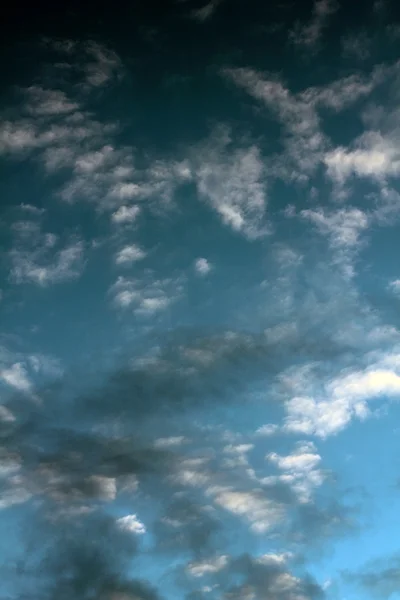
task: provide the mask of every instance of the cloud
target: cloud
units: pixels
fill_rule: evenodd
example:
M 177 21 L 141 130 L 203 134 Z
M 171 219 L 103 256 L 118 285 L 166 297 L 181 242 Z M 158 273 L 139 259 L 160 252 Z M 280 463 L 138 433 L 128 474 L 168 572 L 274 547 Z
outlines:
M 212 266 L 207 259 L 203 258 L 197 258 L 195 262 L 195 269 L 198 274 L 204 276 L 208 274 L 212 269 Z
M 397 279 L 390 281 L 389 286 L 388 286 L 390 290 L 394 292 L 396 295 L 399 294 L 400 294 L 400 279 Z
M 223 0 L 212 0 L 207 3 L 201 8 L 193 10 L 190 14 L 191 18 L 201 23 L 208 21 L 214 14 Z
M 115 261 L 117 265 L 124 265 L 133 263 L 139 261 L 143 260 L 146 256 L 146 254 L 140 247 L 135 244 L 131 244 L 124 247 L 116 254 Z
M 345 248 L 352 248 L 359 244 L 359 235 L 368 228 L 369 222 L 368 215 L 359 209 L 351 208 L 340 209 L 329 214 L 323 209 L 316 210 L 308 209 L 301 211 L 301 216 L 311 221 L 320 230 L 321 234 L 329 236 L 334 247 Z
M 396 146 L 389 139 L 382 137 L 381 133 L 367 132 L 360 137 L 356 143 L 356 147 L 353 151 L 340 147 L 326 154 L 324 161 L 327 168 L 328 175 L 335 181 L 339 183 L 343 183 L 349 178 L 353 176 L 381 179 L 383 179 L 387 176 L 396 176 L 400 171 L 400 158 Z
M 342 47 L 342 52 L 344 59 L 355 58 L 361 61 L 365 60 L 369 58 L 371 54 L 371 43 L 372 41 L 368 35 L 365 31 L 361 31 L 357 33 L 352 33 L 343 37 L 341 41 Z
M 327 27 L 330 17 L 335 13 L 338 8 L 337 0 L 314 0 L 313 11 L 312 17 L 310 21 L 307 25 L 302 25 L 298 24 L 290 33 L 289 39 L 297 46 L 302 46 L 308 49 L 314 49 L 320 41 L 323 30 Z
M 325 478 L 324 473 L 318 468 L 322 458 L 317 452 L 313 443 L 303 442 L 299 443 L 294 453 L 286 456 L 282 456 L 274 452 L 268 454 L 266 458 L 279 469 L 285 472 L 285 475 L 280 476 L 280 479 L 288 484 L 295 492 L 298 496 L 301 503 L 306 503 L 310 501 L 315 487 L 321 486 Z
M 111 218 L 112 222 L 116 224 L 130 223 L 134 222 L 137 218 L 140 212 L 140 207 L 136 205 L 132 206 L 127 206 L 123 205 L 118 208 L 113 214 L 112 212 Z
M 358 74 L 353 74 L 319 87 L 310 87 L 296 93 L 292 92 L 276 75 L 259 72 L 251 68 L 222 68 L 221 75 L 229 80 L 266 106 L 273 116 L 277 118 L 282 127 L 284 151 L 277 155 L 273 155 L 271 165 L 267 171 L 270 176 L 292 181 L 307 181 L 322 161 L 327 164 L 331 177 L 335 174 L 335 163 L 339 163 L 339 150 L 330 150 L 331 143 L 324 133 L 321 124 L 321 109 L 338 112 L 353 105 L 359 100 L 366 97 L 396 73 L 399 65 L 395 64 L 388 66 L 375 65 L 368 77 Z
M 46 523 L 41 515 L 37 515 L 41 522 L 41 537 L 35 540 L 35 552 L 27 552 L 21 561 L 19 569 L 22 575 L 17 584 L 21 597 L 29 591 L 29 587 L 34 582 L 35 589 L 41 598 L 87 598 L 93 595 L 100 600 L 111 598 L 122 598 L 144 600 L 155 600 L 159 598 L 155 590 L 145 582 L 130 578 L 126 573 L 136 552 L 135 536 L 115 524 L 113 520 L 105 515 L 83 513 L 72 519 L 66 518 Z M 35 537 L 35 529 L 30 527 L 30 534 Z
M 300 598 L 307 600 L 325 597 L 325 595 L 321 587 L 309 576 L 305 574 L 301 577 L 293 575 L 289 570 L 284 556 L 269 554 L 254 556 L 244 554 L 231 561 L 229 573 L 224 586 L 225 596 L 233 600 L 238 600 L 242 598 L 259 598 L 267 597 L 275 600 L 289 600 L 293 598 Z
M 45 38 L 43 41 L 43 46 L 62 56 L 64 60 L 58 68 L 73 69 L 84 82 L 80 87 L 86 93 L 106 87 L 115 81 L 119 81 L 125 76 L 125 71 L 121 60 L 114 51 L 101 44 L 92 40 L 81 42 L 66 39 L 60 40 Z
M 29 392 L 32 387 L 32 383 L 29 378 L 27 371 L 23 364 L 19 363 L 14 363 L 13 365 L 0 371 L 0 378 L 6 383 L 17 390 L 22 391 Z
M 274 435 L 279 429 L 279 426 L 276 424 L 271 424 L 273 423 L 264 425 L 257 429 L 256 433 L 257 435 L 266 436 Z
M 221 555 L 208 560 L 198 561 L 189 563 L 186 568 L 190 575 L 194 577 L 203 577 L 205 574 L 218 572 L 226 567 L 228 563 L 228 557 L 225 555 Z
M 395 371 L 380 368 L 378 363 L 363 371 L 356 371 L 336 377 L 325 385 L 323 391 L 318 394 L 319 398 L 315 399 L 311 397 L 303 396 L 294 397 L 286 402 L 287 417 L 285 426 L 288 431 L 324 437 L 335 434 L 349 424 L 352 418 L 365 418 L 370 414 L 367 402 L 383 395 L 395 398 L 400 395 L 400 377 Z
M 264 220 L 267 202 L 267 195 L 265 169 L 258 147 L 254 145 L 249 147 L 241 147 L 238 143 L 234 145 L 229 130 L 223 126 L 219 126 L 213 132 L 209 139 L 203 143 L 199 143 L 189 154 L 192 175 L 200 198 L 207 202 L 217 213 L 226 225 L 252 239 L 265 234 L 267 230 Z
M 208 487 L 207 494 L 211 496 L 216 504 L 229 512 L 249 522 L 252 530 L 257 533 L 263 534 L 276 527 L 279 522 L 283 519 L 284 513 L 283 506 L 267 498 L 261 489 L 256 489 L 245 491 L 236 490 L 231 487 L 216 486 Z
M 113 302 L 116 307 L 122 309 L 129 309 L 139 316 L 150 316 L 166 309 L 172 304 L 178 300 L 182 292 L 182 285 L 179 281 L 172 279 L 156 279 L 149 273 L 146 279 L 135 279 L 119 276 L 116 281 L 111 287 L 109 292 L 113 297 Z
M 26 111 L 36 117 L 65 115 L 79 110 L 80 104 L 69 99 L 63 90 L 53 90 L 45 89 L 40 86 L 31 86 L 26 89 L 21 91 L 27 95 L 27 103 L 25 107 Z
M 36 223 L 27 221 L 21 221 L 14 224 L 14 229 L 16 236 L 16 243 L 9 253 L 11 278 L 16 284 L 31 283 L 42 286 L 68 281 L 79 277 L 84 267 L 84 244 L 81 240 L 72 238 L 62 245 L 56 235 L 42 232 Z
M 363 590 L 369 595 L 378 598 L 387 599 L 397 594 L 400 583 L 400 557 L 396 554 L 384 557 L 370 561 L 362 568 L 354 573 L 347 570 L 343 572 L 343 578 L 346 582 Z
M 197 428 L 202 410 L 240 401 L 237 382 L 248 379 L 248 366 L 258 362 L 260 373 L 272 353 L 270 345 L 262 346 L 257 336 L 228 332 L 220 336 L 186 338 L 177 332 L 175 342 L 111 372 L 95 387 L 87 386 L 80 392 L 81 377 L 64 375 L 57 383 L 36 390 L 42 401 L 40 405 L 29 404 L 19 395 L 10 397 L 4 407 L 14 415 L 12 420 L 0 420 L 0 435 L 13 460 L 2 461 L 8 468 L 0 500 L 6 506 L 24 503 L 36 552 L 23 551 L 24 568 L 18 580 L 29 588 L 33 574 L 38 577 L 34 587 L 46 598 L 86 594 L 94 590 L 99 598 L 125 593 L 128 598 L 154 598 L 157 593 L 144 583 L 131 578 L 137 569 L 135 559 L 154 561 L 165 552 L 169 562 L 179 563 L 195 586 L 200 579 L 211 586 L 213 576 L 227 593 L 239 594 L 241 583 L 261 593 L 262 585 L 278 598 L 309 589 L 301 577 L 292 575 L 286 564 L 288 556 L 275 553 L 249 558 L 260 569 L 271 570 L 271 583 L 249 574 L 223 548 L 231 534 L 224 529 L 224 515 L 240 521 L 253 534 L 283 540 L 288 523 L 300 518 L 288 516 L 288 510 L 302 510 L 295 494 L 284 493 L 286 482 L 263 484 L 250 475 L 252 443 L 219 430 Z M 311 484 L 312 476 L 319 468 L 318 454 L 312 444 L 303 443 L 290 455 L 274 455 L 275 464 L 286 473 Z M 313 539 L 329 534 L 329 515 L 339 515 L 325 510 L 313 530 Z M 305 535 L 311 513 L 301 512 L 301 528 L 294 528 Z M 184 439 L 178 433 L 182 423 L 192 423 Z M 119 508 L 117 518 L 108 514 L 115 505 Z M 147 543 L 145 553 L 140 551 L 141 538 Z M 312 511 L 317 514 L 317 507 L 310 501 Z
M 146 531 L 144 524 L 139 520 L 135 514 L 131 514 L 133 515 L 128 515 L 124 517 L 117 519 L 117 524 L 124 530 L 140 535 L 144 534 Z

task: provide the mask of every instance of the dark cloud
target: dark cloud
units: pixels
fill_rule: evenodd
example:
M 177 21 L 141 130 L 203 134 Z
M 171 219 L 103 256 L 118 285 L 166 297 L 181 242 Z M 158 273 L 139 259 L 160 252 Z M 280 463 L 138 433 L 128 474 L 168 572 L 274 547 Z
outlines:
M 152 538 L 151 550 L 146 551 L 150 560 L 202 560 L 229 547 L 234 533 L 223 528 L 226 511 L 222 506 L 213 507 L 213 496 L 205 497 L 203 487 L 209 485 L 227 485 L 229 489 L 247 489 L 251 484 L 245 463 L 224 464 L 223 447 L 227 442 L 216 434 L 204 433 L 192 419 L 201 407 L 214 414 L 216 409 L 240 404 L 247 385 L 270 372 L 278 372 L 286 356 L 298 349 L 297 345 L 272 343 L 262 334 L 224 332 L 213 336 L 178 334 L 150 356 L 125 362 L 124 366 L 85 382 L 69 375 L 28 395 L 16 394 L 5 403 L 13 418 L 0 423 L 0 444 L 3 448 L 2 463 L 7 468 L 0 493 L 5 507 L 19 504 L 30 516 L 29 537 L 36 540 L 31 559 L 27 550 L 16 579 L 23 586 L 36 577 L 37 599 L 117 600 L 124 599 L 156 600 L 158 593 L 145 583 L 131 579 L 127 573 L 139 573 L 134 561 L 142 552 L 134 532 L 121 530 L 108 513 L 109 502 L 116 500 L 119 506 L 132 512 L 132 504 L 151 508 L 152 519 L 146 526 Z M 290 600 L 300 594 L 309 599 L 319 598 L 319 587 L 307 580 L 290 579 L 290 591 L 281 584 L 285 572 L 247 557 L 236 561 L 218 582 L 228 598 L 239 598 L 252 589 L 257 597 Z M 322 511 L 315 506 L 302 507 L 290 487 L 279 482 L 259 487 L 256 506 L 263 506 L 263 499 L 291 511 L 289 521 L 301 539 L 296 539 L 292 532 L 285 538 L 286 525 L 279 534 L 281 542 L 301 542 L 304 546 L 329 537 L 342 516 L 339 508 Z M 185 445 L 168 445 L 168 436 L 175 436 L 180 422 L 186 435 L 194 434 Z M 186 467 L 194 473 L 194 485 L 188 484 L 178 476 Z M 180 587 L 189 593 L 194 590 L 180 579 Z M 156 437 L 167 439 L 166 445 L 154 444 Z M 199 456 L 207 460 L 196 467 Z
M 347 571 L 343 573 L 343 578 L 346 582 L 361 588 L 370 596 L 385 599 L 390 598 L 400 590 L 400 556 L 396 554 L 368 562 L 364 568 L 357 572 L 351 572 Z
M 134 561 L 137 549 L 134 535 L 118 527 L 113 519 L 105 514 L 93 513 L 77 515 L 73 518 L 49 519 L 49 515 L 41 513 L 35 515 L 37 520 L 34 527 L 29 527 L 27 548 L 23 558 L 15 566 L 15 572 L 18 577 L 22 594 L 26 585 L 30 585 L 34 595 L 30 597 L 42 600 L 64 599 L 89 600 L 94 599 L 105 600 L 121 598 L 147 600 L 157 600 L 159 596 L 148 583 L 127 577 L 127 572 Z M 40 522 L 40 534 L 37 538 L 37 526 Z
M 198 558 L 213 551 L 214 549 L 223 547 L 226 542 L 225 535 L 221 528 L 221 524 L 213 514 L 206 507 L 190 497 L 181 497 L 174 500 L 166 508 L 161 518 L 155 523 L 153 531 L 156 541 L 156 548 L 157 552 L 177 553 L 182 552 Z
M 257 559 L 248 555 L 243 555 L 231 564 L 231 573 L 237 576 L 241 579 L 240 583 L 231 587 L 227 591 L 227 598 L 238 600 L 246 596 L 246 592 L 262 600 L 293 600 L 297 597 L 303 597 L 309 600 L 323 598 L 325 595 L 321 587 L 309 576 L 296 577 L 289 572 L 285 563 L 264 557 Z

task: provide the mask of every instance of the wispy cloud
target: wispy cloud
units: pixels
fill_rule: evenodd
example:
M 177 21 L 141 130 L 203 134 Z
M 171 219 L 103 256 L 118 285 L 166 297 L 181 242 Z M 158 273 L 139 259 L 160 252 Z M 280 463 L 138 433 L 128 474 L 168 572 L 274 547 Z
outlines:
M 334 0 L 314 0 L 312 15 L 311 20 L 306 24 L 298 24 L 290 33 L 289 38 L 291 42 L 298 46 L 302 46 L 308 49 L 315 49 L 321 39 L 322 33 L 327 26 L 330 18 L 338 9 L 338 3 Z
M 84 244 L 82 240 L 71 238 L 63 242 L 54 234 L 42 232 L 35 222 L 21 221 L 14 224 L 14 228 L 16 232 L 16 240 L 14 246 L 9 252 L 9 256 L 11 265 L 10 270 L 11 277 L 14 282 L 19 284 L 26 283 L 32 283 L 42 286 L 58 283 L 74 279 L 80 276 L 84 267 Z
M 113 302 L 115 306 L 121 309 L 128 309 L 140 316 L 149 316 L 163 311 L 179 299 L 182 293 L 182 282 L 174 279 L 156 279 L 153 274 L 147 272 L 147 276 L 141 278 L 135 279 L 119 276 L 117 280 L 111 287 L 109 291 L 113 298 Z
M 219 6 L 224 0 L 212 0 L 207 2 L 204 6 L 198 9 L 191 11 L 190 16 L 193 19 L 201 23 L 208 21 L 214 14 L 217 10 Z
M 250 238 L 255 238 L 266 233 L 269 229 L 264 219 L 267 205 L 267 182 L 265 169 L 259 150 L 255 145 L 248 147 L 238 147 L 238 139 L 235 145 L 228 129 L 221 126 L 216 129 L 207 141 L 196 148 L 196 152 L 191 154 L 191 160 L 193 176 L 200 197 L 209 203 L 226 225 Z

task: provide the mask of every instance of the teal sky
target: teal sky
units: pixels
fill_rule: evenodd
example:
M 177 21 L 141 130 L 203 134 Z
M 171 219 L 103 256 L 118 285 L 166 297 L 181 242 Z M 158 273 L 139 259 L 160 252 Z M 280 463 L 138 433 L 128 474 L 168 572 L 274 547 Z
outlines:
M 400 268 L 400 22 L 396 3 L 383 0 L 351 6 L 337 0 L 262 2 L 176 0 L 163 2 L 50 5 L 10 6 L 4 14 L 5 30 L 1 45 L 0 146 L 0 600 L 394 600 L 400 597 Z

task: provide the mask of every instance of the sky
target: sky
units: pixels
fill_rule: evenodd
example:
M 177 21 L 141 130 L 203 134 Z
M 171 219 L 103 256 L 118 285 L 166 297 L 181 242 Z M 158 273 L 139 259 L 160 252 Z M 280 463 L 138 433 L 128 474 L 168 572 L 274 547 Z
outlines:
M 41 1 L 30 6 L 10 5 L 2 12 L 0 127 L 0 600 L 394 600 L 400 597 L 400 272 L 400 15 L 394 0 L 354 3 L 335 0 L 292 1 L 172 0 L 127 3 L 54 5 Z

